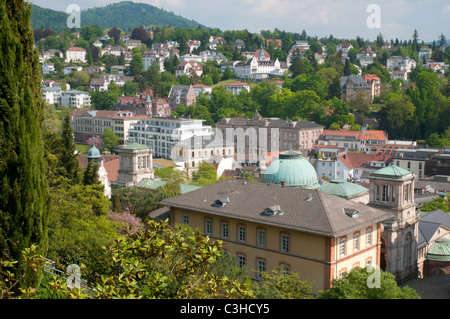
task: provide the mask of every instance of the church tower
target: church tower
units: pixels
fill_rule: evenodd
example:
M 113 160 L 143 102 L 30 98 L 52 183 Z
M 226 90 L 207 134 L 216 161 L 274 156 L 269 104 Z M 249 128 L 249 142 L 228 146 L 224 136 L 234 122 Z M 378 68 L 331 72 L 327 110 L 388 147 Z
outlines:
M 415 174 L 392 164 L 391 165 L 371 173 L 369 177 L 370 183 L 370 196 L 369 205 L 378 208 L 387 209 L 392 213 L 392 217 L 383 223 L 380 263 L 381 269 L 393 274 L 400 283 L 417 275 L 417 266 L 418 216 L 415 209 L 414 194 L 414 188 Z
M 147 94 L 145 102 L 146 115 L 150 116 L 150 117 L 154 116 L 153 111 L 153 102 L 151 98 L 150 94 Z
M 112 184 L 115 186 L 136 186 L 144 179 L 148 178 L 152 179 L 154 178 L 153 161 L 153 154 L 152 149 L 144 145 L 137 143 L 133 143 L 116 150 L 119 154 L 119 164 L 118 179 Z

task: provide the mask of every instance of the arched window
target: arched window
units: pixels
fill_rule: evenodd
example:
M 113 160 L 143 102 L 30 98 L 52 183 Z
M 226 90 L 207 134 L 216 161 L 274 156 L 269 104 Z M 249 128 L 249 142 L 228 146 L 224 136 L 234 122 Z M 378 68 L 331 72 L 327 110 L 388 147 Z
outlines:
M 406 267 L 410 265 L 411 264 L 412 248 L 412 238 L 411 233 L 407 233 L 404 238 L 403 243 L 403 267 Z

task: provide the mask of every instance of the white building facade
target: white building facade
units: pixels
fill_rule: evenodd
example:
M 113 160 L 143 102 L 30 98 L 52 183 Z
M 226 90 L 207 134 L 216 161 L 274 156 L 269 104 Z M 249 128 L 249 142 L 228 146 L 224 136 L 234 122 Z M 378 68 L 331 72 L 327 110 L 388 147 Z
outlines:
M 140 119 L 137 123 L 132 124 L 128 132 L 127 143 L 132 143 L 136 142 L 149 147 L 153 149 L 153 153 L 155 157 L 158 157 L 170 159 L 172 158 L 172 148 L 179 142 L 195 136 L 200 136 L 209 137 L 212 133 L 212 127 L 208 125 L 203 125 L 203 120 L 193 119 L 158 118 L 152 118 Z

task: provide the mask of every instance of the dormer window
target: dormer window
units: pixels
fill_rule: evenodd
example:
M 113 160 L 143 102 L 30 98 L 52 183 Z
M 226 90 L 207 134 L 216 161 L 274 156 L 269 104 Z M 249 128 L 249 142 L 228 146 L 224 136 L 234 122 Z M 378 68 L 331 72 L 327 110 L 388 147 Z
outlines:
M 276 206 L 269 207 L 264 210 L 263 214 L 267 216 L 283 215 L 282 214 L 284 213 L 280 206 L 281 205 L 274 205 Z
M 227 198 L 218 199 L 214 202 L 214 206 L 217 207 L 222 207 L 226 205 L 229 201 L 229 200 L 228 196 Z
M 343 212 L 348 216 L 352 218 L 356 218 L 359 217 L 359 213 L 360 214 L 358 210 L 352 209 L 343 208 Z

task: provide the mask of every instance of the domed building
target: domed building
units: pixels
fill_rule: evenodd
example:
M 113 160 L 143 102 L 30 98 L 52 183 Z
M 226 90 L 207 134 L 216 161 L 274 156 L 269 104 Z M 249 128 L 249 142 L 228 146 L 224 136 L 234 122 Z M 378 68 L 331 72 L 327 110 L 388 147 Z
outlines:
M 99 150 L 95 145 L 95 137 L 93 140 L 93 146 L 89 149 L 87 157 L 89 163 L 91 161 L 99 165 L 98 172 L 98 176 L 99 180 L 104 187 L 104 193 L 109 199 L 111 196 L 111 189 L 110 184 L 108 180 L 108 174 L 103 164 L 103 159 L 101 154 Z
M 273 160 L 267 168 L 262 182 L 269 184 L 275 184 L 308 189 L 317 189 L 320 187 L 316 171 L 311 163 L 304 158 L 302 154 L 291 150 L 286 152 L 280 153 L 279 158 Z
M 353 183 L 343 179 L 336 179 L 321 185 L 320 188 L 321 191 L 329 194 L 342 197 L 353 201 L 362 203 L 367 204 L 369 201 L 369 189 L 355 183 Z
M 93 146 L 89 149 L 87 157 L 88 159 L 88 161 L 90 161 L 92 160 L 98 163 L 100 163 L 101 159 L 101 155 L 100 151 L 96 148 L 95 144 L 95 140 L 94 138 Z

